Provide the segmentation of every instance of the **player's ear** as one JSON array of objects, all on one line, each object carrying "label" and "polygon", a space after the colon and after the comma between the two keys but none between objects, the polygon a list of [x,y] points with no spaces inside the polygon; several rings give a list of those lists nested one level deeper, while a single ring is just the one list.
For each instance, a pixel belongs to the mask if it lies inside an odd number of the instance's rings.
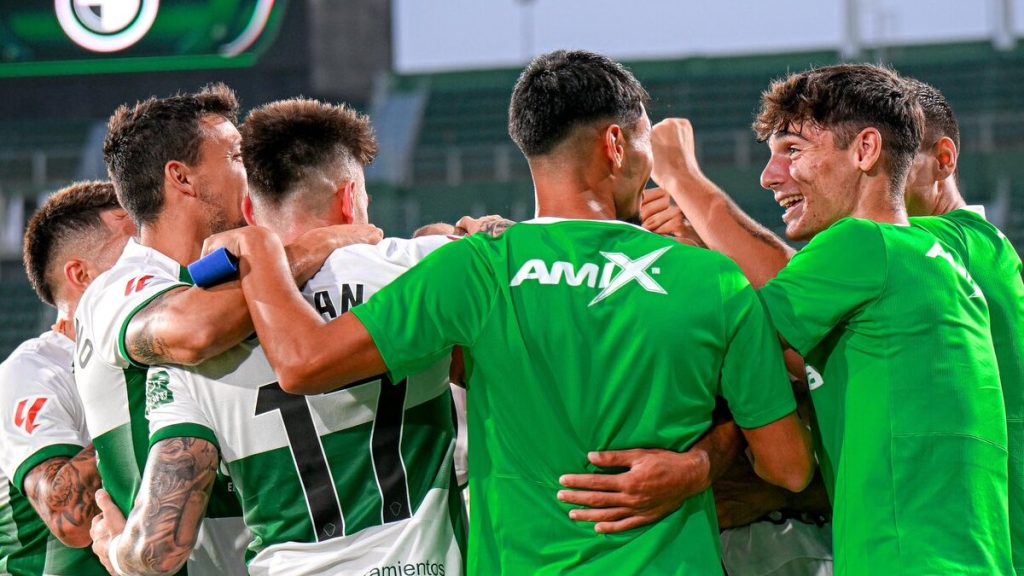
[{"label": "player's ear", "polygon": [[622,168],[625,156],[626,137],[624,132],[620,126],[613,123],[606,127],[603,134],[603,147],[604,153],[611,165],[613,170],[616,171]]},{"label": "player's ear", "polygon": [[871,127],[867,127],[857,134],[853,141],[851,147],[854,157],[854,161],[858,168],[864,172],[871,172],[877,167],[883,151],[881,135],[877,128]]},{"label": "player's ear", "polygon": [[196,192],[193,185],[193,180],[191,170],[189,166],[179,161],[172,160],[166,163],[164,172],[165,178],[165,186],[167,190],[171,190],[191,196],[195,196]]},{"label": "player's ear", "polygon": [[243,217],[248,225],[253,226],[257,225],[257,221],[254,212],[254,206],[250,195],[248,192],[243,195],[242,206]]},{"label": "player's ear", "polygon": [[348,180],[336,190],[336,200],[341,212],[342,222],[346,224],[351,224],[354,220],[355,204],[356,184],[354,180]]},{"label": "player's ear", "polygon": [[79,259],[72,259],[65,262],[63,270],[64,281],[68,288],[68,292],[72,294],[82,294],[94,278],[86,263]]},{"label": "player's ear", "polygon": [[937,171],[936,180],[943,180],[947,178],[956,171],[958,158],[958,151],[954,142],[948,137],[943,137],[933,146],[933,152],[937,165]]}]

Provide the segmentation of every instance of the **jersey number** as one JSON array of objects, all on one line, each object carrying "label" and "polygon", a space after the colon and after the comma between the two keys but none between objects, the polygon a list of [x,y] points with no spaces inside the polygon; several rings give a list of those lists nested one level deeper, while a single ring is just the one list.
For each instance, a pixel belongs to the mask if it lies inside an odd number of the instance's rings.
[{"label": "jersey number", "polygon": [[[336,490],[333,483],[328,464],[305,397],[285,393],[276,382],[262,386],[259,390],[255,413],[259,415],[276,410],[280,411],[297,471],[303,488],[318,542],[344,535],[344,520]],[[388,376],[379,376],[367,381],[380,380],[380,392],[371,440],[371,451],[375,473],[383,501],[382,522],[387,523],[409,518],[411,514],[405,471],[401,458],[401,437],[407,381],[392,384]]]}]

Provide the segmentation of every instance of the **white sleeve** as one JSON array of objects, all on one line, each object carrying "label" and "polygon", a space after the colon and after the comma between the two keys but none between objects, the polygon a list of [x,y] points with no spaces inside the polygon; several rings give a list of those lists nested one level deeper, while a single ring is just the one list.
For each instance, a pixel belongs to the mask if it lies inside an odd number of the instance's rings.
[{"label": "white sleeve", "polygon": [[[149,422],[150,446],[169,438],[187,437],[204,439],[219,447],[214,426],[193,395],[192,390],[196,376],[187,369],[175,367],[151,367],[148,372],[146,387],[146,416]],[[198,385],[220,385],[215,382],[202,382]]]},{"label": "white sleeve", "polygon": [[86,315],[76,314],[76,318],[81,317],[81,322],[90,324],[88,332],[93,339],[92,344],[96,353],[107,364],[121,368],[132,365],[142,368],[146,367],[130,360],[125,347],[124,338],[129,323],[137,313],[144,309],[155,299],[169,290],[190,285],[170,276],[155,276],[151,274],[142,274],[135,276],[120,274],[107,285],[89,301],[90,309]]},{"label": "white sleeve", "polygon": [[31,353],[17,353],[0,366],[0,469],[20,491],[25,475],[41,463],[55,457],[74,457],[90,442],[81,419],[81,410],[75,404],[76,394],[69,364],[65,372],[45,358]]},{"label": "white sleeve", "polygon": [[458,241],[458,237],[439,235],[431,235],[405,240],[401,240],[395,239],[395,244],[385,247],[389,257],[393,256],[398,256],[397,252],[401,251],[401,257],[394,258],[403,262],[410,267],[422,260],[436,250],[454,241]]}]

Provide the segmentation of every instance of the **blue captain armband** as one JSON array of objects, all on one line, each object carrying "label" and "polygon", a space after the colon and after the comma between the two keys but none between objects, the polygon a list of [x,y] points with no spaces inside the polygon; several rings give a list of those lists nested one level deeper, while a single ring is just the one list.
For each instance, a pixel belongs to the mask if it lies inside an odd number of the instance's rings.
[{"label": "blue captain armband", "polygon": [[206,288],[214,286],[233,279],[238,275],[239,267],[237,258],[223,247],[188,265],[188,271],[195,285],[199,287]]}]

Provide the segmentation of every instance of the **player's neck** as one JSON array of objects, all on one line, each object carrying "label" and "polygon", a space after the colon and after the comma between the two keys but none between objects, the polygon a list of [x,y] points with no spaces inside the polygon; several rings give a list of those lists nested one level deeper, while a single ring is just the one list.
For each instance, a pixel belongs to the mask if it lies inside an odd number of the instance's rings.
[{"label": "player's neck", "polygon": [[572,219],[607,220],[617,219],[613,196],[601,182],[590,182],[581,175],[565,172],[554,174],[543,174],[534,169],[534,177],[537,217],[552,217]]},{"label": "player's neck", "polygon": [[876,222],[907,226],[909,222],[903,194],[894,195],[886,173],[863,183],[864,188],[858,193],[858,202],[850,216]]},{"label": "player's neck", "polygon": [[151,248],[186,266],[198,259],[201,253],[202,243],[209,234],[193,221],[179,219],[165,220],[161,218],[152,224],[144,224],[139,230],[139,244]]},{"label": "player's neck", "polygon": [[931,215],[942,215],[965,207],[967,204],[959,190],[954,177],[951,176],[945,180],[936,184],[937,192]]}]

